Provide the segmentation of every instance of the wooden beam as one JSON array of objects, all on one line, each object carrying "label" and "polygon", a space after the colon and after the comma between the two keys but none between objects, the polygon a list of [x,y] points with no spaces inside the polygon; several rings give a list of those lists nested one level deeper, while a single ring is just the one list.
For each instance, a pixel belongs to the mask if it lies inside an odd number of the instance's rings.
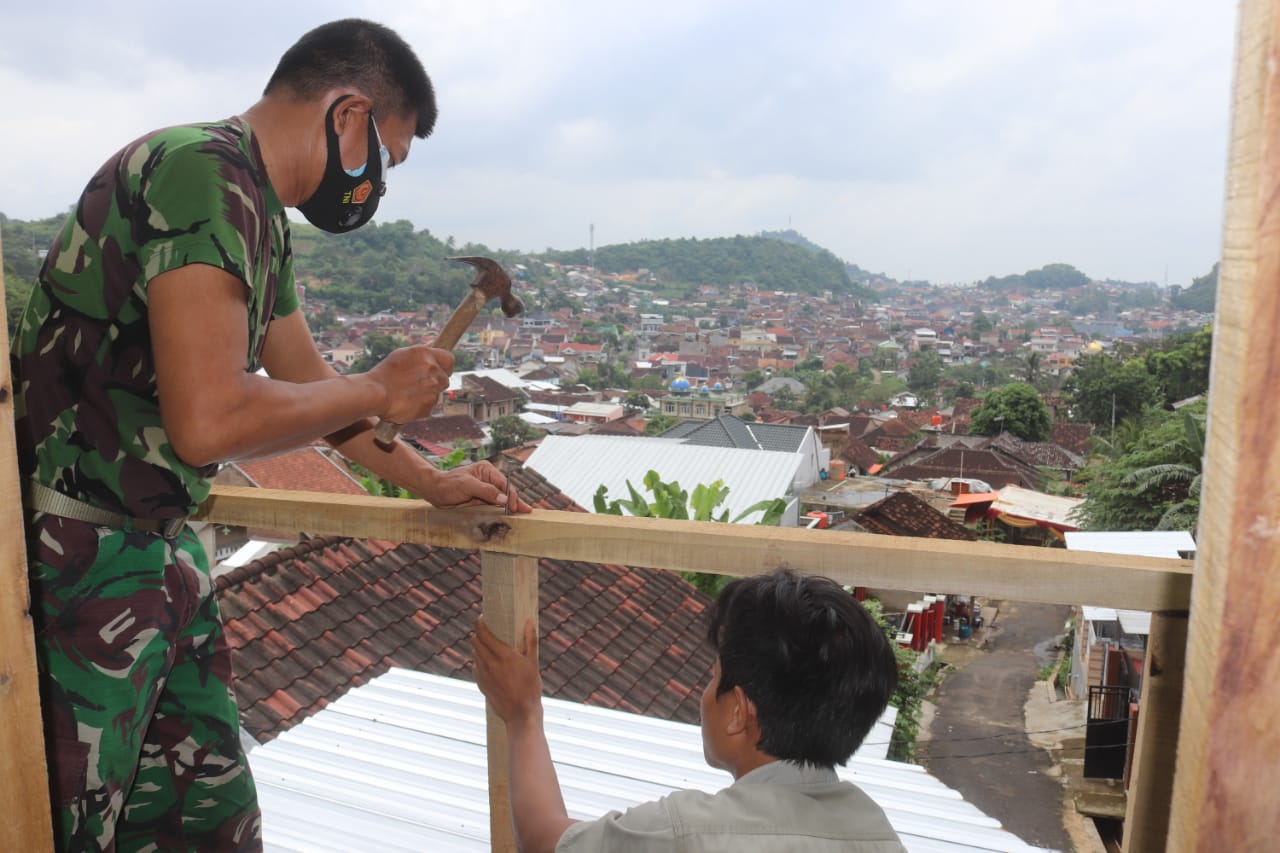
[{"label": "wooden beam", "polygon": [[[52,848],[52,829],[35,656],[34,637],[30,615],[28,573],[21,502],[21,488],[16,455],[12,378],[8,356],[9,346],[7,323],[0,319],[0,529],[7,531],[0,539],[0,722],[0,778],[4,784],[6,817],[0,821],[0,850],[47,850]],[[0,318],[6,317],[3,268],[0,264]]]},{"label": "wooden beam", "polygon": [[1146,652],[1131,782],[1128,790],[1123,838],[1125,853],[1165,850],[1168,833],[1180,712],[1183,692],[1188,616],[1187,612],[1169,613],[1153,613]]},{"label": "wooden beam", "polygon": [[1280,413],[1280,145],[1280,7],[1275,0],[1246,0],[1240,2],[1222,256],[1216,306],[1205,477],[1189,634],[1185,698],[1179,742],[1169,850],[1273,850],[1280,835],[1280,810],[1275,807],[1280,781],[1280,727],[1274,723],[1280,704],[1280,618],[1280,445],[1275,436]]},{"label": "wooden beam", "polygon": [[226,524],[402,541],[559,559],[733,575],[761,573],[782,565],[807,573],[823,574],[845,584],[914,591],[980,595],[1028,602],[1095,605],[1154,611],[1187,609],[1190,601],[1191,563],[1186,561],[979,542],[921,539],[836,531],[721,524],[550,511],[508,517],[493,507],[442,511],[421,502],[369,497],[334,501],[330,495],[216,486],[200,517]]},{"label": "wooden beam", "polygon": [[[531,557],[515,556],[485,551],[481,553],[483,613],[486,623],[500,640],[515,646],[529,617],[537,621],[538,609],[537,559]],[[490,812],[491,850],[501,853],[517,853],[510,806],[509,754],[505,725],[486,701],[487,752]]]}]

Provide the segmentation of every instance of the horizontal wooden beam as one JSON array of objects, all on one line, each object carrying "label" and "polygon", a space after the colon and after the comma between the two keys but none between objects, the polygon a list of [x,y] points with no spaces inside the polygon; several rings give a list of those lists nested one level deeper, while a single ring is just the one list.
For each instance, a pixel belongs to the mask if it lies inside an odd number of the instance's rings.
[{"label": "horizontal wooden beam", "polygon": [[741,576],[787,566],[802,572],[825,575],[847,585],[982,596],[1041,603],[1084,604],[1152,611],[1186,610],[1189,606],[1192,562],[981,542],[909,538],[850,532],[737,525],[540,510],[511,517],[494,508],[438,509],[419,501],[217,486],[203,507],[201,518],[230,525],[418,543],[548,558]]}]

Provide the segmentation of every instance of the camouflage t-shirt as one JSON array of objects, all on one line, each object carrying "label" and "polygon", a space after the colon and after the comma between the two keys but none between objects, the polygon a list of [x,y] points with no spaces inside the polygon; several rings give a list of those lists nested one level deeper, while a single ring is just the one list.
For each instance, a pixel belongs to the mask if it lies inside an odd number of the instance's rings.
[{"label": "camouflage t-shirt", "polygon": [[[89,183],[48,254],[11,347],[20,471],[75,498],[137,517],[168,519],[191,511],[207,496],[216,465],[193,467],[177,457],[162,426],[147,316],[148,284],[155,276],[189,264],[204,263],[223,269],[245,282],[250,334],[244,369],[256,371],[268,323],[297,309],[288,221],[282,205],[268,181],[259,149],[246,122],[236,118],[217,123],[166,128],[134,141],[110,158]],[[189,335],[201,335],[200,317],[190,317]]]}]

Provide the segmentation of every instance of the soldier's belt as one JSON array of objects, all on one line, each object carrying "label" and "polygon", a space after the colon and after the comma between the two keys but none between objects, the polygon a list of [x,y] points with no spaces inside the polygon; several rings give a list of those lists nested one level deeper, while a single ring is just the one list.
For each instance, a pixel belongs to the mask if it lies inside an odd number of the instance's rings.
[{"label": "soldier's belt", "polygon": [[167,540],[175,539],[182,533],[188,519],[185,515],[170,519],[153,519],[137,518],[107,510],[70,497],[41,483],[29,480],[26,484],[25,503],[30,510],[97,525],[118,529],[128,529],[158,535]]}]

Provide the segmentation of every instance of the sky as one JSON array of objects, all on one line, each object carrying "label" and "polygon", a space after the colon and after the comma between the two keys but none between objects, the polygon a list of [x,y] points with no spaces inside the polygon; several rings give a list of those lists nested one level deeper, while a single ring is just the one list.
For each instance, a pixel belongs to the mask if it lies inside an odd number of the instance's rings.
[{"label": "sky", "polygon": [[110,153],[151,128],[234,116],[254,104],[279,57],[305,30],[331,19],[359,15],[392,26],[413,46],[433,80],[441,109],[436,130],[392,173],[376,221],[407,220],[439,237],[531,252],[586,247],[621,243],[664,238],[710,238],[792,228],[847,261],[896,278],[963,283],[1068,262],[1093,277],[1184,285],[1210,269],[1220,252],[1235,31],[1235,3],[1198,0],[894,0],[763,1],[751,0],[443,0],[175,3],[56,0],[0,10],[0,86],[10,106],[0,117],[0,213],[30,220],[64,213]]}]

